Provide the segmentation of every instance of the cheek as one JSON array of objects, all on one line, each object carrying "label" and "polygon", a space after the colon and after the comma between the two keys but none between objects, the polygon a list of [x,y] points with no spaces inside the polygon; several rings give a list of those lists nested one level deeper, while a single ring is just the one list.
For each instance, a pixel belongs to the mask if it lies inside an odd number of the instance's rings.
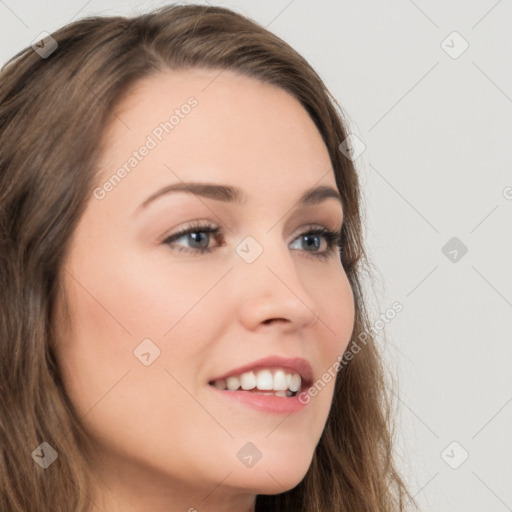
[{"label": "cheek", "polygon": [[223,270],[214,271],[208,265],[191,265],[165,259],[166,254],[159,250],[157,254],[136,254],[125,256],[121,252],[91,252],[86,265],[81,261],[70,267],[70,272],[77,279],[69,279],[68,287],[71,291],[71,299],[74,309],[73,314],[77,330],[95,339],[109,339],[108,343],[99,348],[117,357],[119,348],[124,353],[130,344],[134,345],[146,338],[167,342],[183,325],[188,324],[190,337],[203,328],[205,322],[190,322],[189,318],[199,311],[206,317],[211,309],[211,302],[206,309],[201,303],[213,288]]},{"label": "cheek", "polygon": [[[69,393],[77,397],[77,404],[81,412],[87,412],[106,391],[118,382],[128,371],[132,371],[129,380],[135,377],[134,371],[147,370],[141,377],[140,390],[146,390],[154,397],[155,382],[169,386],[169,376],[155,377],[157,367],[161,375],[165,367],[170,370],[196,367],[199,363],[196,359],[212,336],[211,328],[219,323],[220,287],[213,289],[219,280],[219,272],[214,272],[205,265],[169,264],[161,258],[124,257],[120,254],[108,254],[84,248],[82,254],[87,254],[87,259],[76,259],[68,264],[64,273],[66,294],[72,321],[71,331],[62,334],[57,349],[59,362]],[[143,394],[135,389],[135,396]],[[151,366],[143,365],[150,360]]]},{"label": "cheek", "polygon": [[355,303],[352,289],[346,275],[344,271],[338,273],[333,273],[330,280],[323,283],[322,289],[323,293],[318,293],[316,298],[319,311],[317,328],[320,334],[321,343],[316,345],[316,360],[321,361],[322,365],[316,369],[317,379],[303,397],[304,403],[310,403],[319,410],[318,425],[323,427],[331,406],[340,360],[347,348],[354,328],[355,312]]},{"label": "cheek", "polygon": [[[97,264],[69,266],[65,281],[65,287],[72,323],[68,332],[61,331],[56,349],[56,355],[66,391],[77,413],[90,433],[105,447],[122,450],[135,445],[143,434],[155,439],[146,448],[148,452],[133,450],[132,456],[148,457],[165,465],[165,460],[159,461],[163,443],[183,436],[183,432],[190,428],[191,417],[200,416],[202,412],[180,385],[195,394],[195,373],[187,369],[198,367],[201,361],[199,356],[209,339],[208,328],[219,321],[217,312],[211,310],[212,303],[200,302],[214,283],[214,276],[201,276],[190,267],[190,272],[158,272],[159,266],[118,259],[115,266],[108,268]],[[147,352],[151,361],[148,366],[143,363]],[[186,410],[188,414],[176,414]]]},{"label": "cheek", "polygon": [[318,308],[318,324],[314,326],[321,334],[322,343],[318,345],[322,352],[319,360],[323,361],[325,367],[321,370],[326,370],[336,362],[339,355],[342,355],[348,345],[354,328],[355,312],[355,303],[352,289],[347,276],[342,267],[338,272],[333,272],[315,287],[315,302]]}]

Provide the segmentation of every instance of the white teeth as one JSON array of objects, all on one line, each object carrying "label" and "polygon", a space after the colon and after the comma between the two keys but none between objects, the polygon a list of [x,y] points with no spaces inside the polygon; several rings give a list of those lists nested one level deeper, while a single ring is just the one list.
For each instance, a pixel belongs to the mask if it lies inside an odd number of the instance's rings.
[{"label": "white teeth", "polygon": [[261,392],[264,394],[273,394],[277,396],[286,397],[301,390],[302,382],[300,375],[285,369],[280,368],[278,369],[262,369],[256,372],[252,371],[245,372],[237,376],[231,376],[225,379],[220,379],[211,383],[217,388],[221,390],[237,391],[241,386],[241,389],[246,391]]},{"label": "white teeth", "polygon": [[238,377],[234,376],[226,378],[227,384],[227,389],[231,391],[237,391],[240,386],[240,381]]},{"label": "white teeth", "polygon": [[296,392],[300,389],[301,385],[301,379],[299,375],[297,374],[293,374],[291,382],[289,388],[292,392]]},{"label": "white teeth", "polygon": [[288,386],[286,380],[286,375],[284,371],[282,370],[278,370],[274,373],[273,382],[273,389],[277,391],[284,391],[288,389]]},{"label": "white teeth", "polygon": [[241,383],[241,386],[243,390],[250,390],[256,387],[257,383],[256,377],[254,373],[255,372],[249,371],[251,372],[246,372],[242,374],[240,379]]},{"label": "white teeth", "polygon": [[256,378],[257,382],[257,388],[261,390],[272,390],[273,388],[273,380],[272,373],[268,370],[260,370],[257,374]]}]

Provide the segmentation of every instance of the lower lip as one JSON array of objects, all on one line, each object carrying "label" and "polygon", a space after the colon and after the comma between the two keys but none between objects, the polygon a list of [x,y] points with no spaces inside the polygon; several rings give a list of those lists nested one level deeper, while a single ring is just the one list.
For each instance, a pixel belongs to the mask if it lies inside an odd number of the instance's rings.
[{"label": "lower lip", "polygon": [[280,397],[273,395],[266,395],[248,391],[241,390],[237,391],[221,390],[212,386],[208,386],[215,392],[220,394],[228,399],[235,400],[243,404],[263,412],[279,414],[287,414],[300,411],[307,405],[299,402],[299,393],[292,397]]}]

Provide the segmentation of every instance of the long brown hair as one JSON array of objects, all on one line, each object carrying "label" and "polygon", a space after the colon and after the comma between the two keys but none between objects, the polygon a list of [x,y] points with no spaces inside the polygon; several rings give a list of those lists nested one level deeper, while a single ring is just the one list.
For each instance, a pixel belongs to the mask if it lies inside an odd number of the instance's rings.
[{"label": "long brown hair", "polygon": [[[414,503],[394,464],[391,398],[387,393],[387,375],[375,343],[361,287],[362,274],[370,269],[362,238],[360,186],[354,165],[337,147],[348,136],[342,110],[308,62],[282,40],[254,22],[226,8],[176,4],[136,17],[89,17],[66,26],[51,34],[58,46],[53,53],[44,56],[30,46],[16,55],[3,67],[0,76],[0,507],[3,512],[92,511],[89,482],[85,469],[87,437],[63,389],[51,347],[55,339],[53,312],[62,272],[62,262],[75,229],[94,188],[102,135],[115,105],[138,80],[161,71],[197,67],[238,72],[278,86],[298,99],[314,121],[328,149],[344,209],[342,260],[355,298],[355,327],[346,352],[350,352],[362,333],[366,339],[361,353],[344,362],[337,376],[332,408],[308,472],[297,487],[276,496],[257,496],[256,511],[304,511],[385,512],[406,510],[406,503]],[[59,453],[56,462],[45,471],[33,461],[32,452],[45,441]]]}]

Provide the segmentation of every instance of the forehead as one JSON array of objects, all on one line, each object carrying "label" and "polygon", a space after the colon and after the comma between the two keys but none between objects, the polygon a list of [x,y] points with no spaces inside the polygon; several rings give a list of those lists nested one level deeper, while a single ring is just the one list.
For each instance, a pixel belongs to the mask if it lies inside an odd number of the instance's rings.
[{"label": "forehead", "polygon": [[[125,192],[150,192],[154,187],[183,180],[217,180],[255,191],[267,189],[271,182],[278,189],[306,189],[320,183],[334,185],[334,175],[326,146],[312,119],[297,99],[283,89],[256,79],[227,70],[190,69],[158,73],[137,82],[117,104],[103,136],[101,174],[104,181],[118,169],[130,160],[139,158],[122,183]],[[151,147],[142,158],[133,155],[144,146]]]}]

